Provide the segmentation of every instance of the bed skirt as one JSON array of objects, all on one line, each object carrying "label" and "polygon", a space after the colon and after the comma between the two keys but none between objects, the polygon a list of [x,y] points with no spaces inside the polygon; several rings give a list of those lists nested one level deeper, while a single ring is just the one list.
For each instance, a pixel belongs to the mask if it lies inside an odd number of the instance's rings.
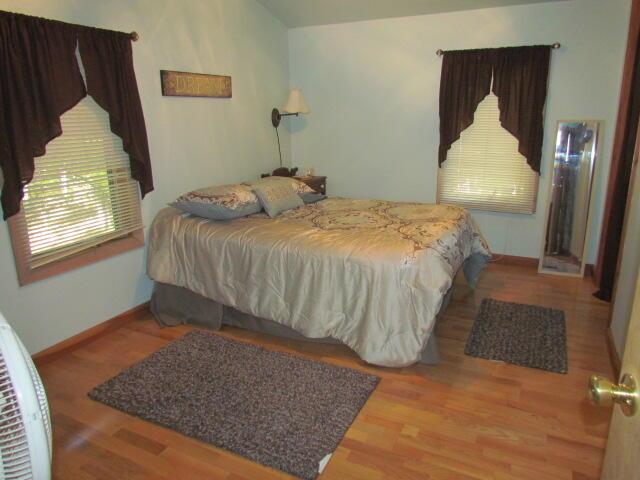
[{"label": "bed skirt", "polygon": [[[150,305],[151,312],[160,326],[174,326],[182,324],[194,324],[218,331],[223,324],[242,328],[248,330],[286,338],[321,343],[339,344],[343,343],[331,337],[319,338],[307,338],[295,330],[271,320],[260,318],[240,311],[232,307],[225,306],[185,288],[159,282],[155,283]],[[440,359],[435,335],[431,334],[418,362],[425,364],[438,364]],[[440,313],[445,310],[451,296],[452,287],[444,297]],[[437,314],[437,321],[441,314]]]}]

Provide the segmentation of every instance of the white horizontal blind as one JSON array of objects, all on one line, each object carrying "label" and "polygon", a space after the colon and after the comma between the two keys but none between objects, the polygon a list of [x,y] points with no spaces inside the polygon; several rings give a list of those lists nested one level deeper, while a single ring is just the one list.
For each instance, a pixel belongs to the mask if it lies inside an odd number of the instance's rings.
[{"label": "white horizontal blind", "polygon": [[525,159],[518,151],[518,140],[501,126],[499,119],[498,98],[491,92],[478,106],[474,116],[474,123],[461,133],[460,139],[453,144],[447,155],[447,159],[439,170],[438,202],[458,205],[473,209],[528,214],[534,213],[538,183],[538,174],[530,168]]},{"label": "white horizontal blind", "polygon": [[20,240],[28,245],[29,257],[27,261],[32,269],[69,256],[113,239],[124,236],[142,227],[138,185],[130,176],[129,156],[123,151],[121,139],[110,131],[108,114],[88,96],[61,117],[63,134],[49,143],[45,155],[35,159],[35,173],[33,181],[27,185],[22,205],[25,220],[20,227]]}]

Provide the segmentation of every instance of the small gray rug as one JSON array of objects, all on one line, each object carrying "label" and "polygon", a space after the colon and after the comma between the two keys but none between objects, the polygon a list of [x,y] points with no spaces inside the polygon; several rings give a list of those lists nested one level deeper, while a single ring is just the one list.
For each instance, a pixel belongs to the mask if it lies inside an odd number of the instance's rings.
[{"label": "small gray rug", "polygon": [[304,479],[313,479],[318,475],[320,461],[333,452],[380,379],[375,376],[228,339],[210,332],[192,331],[95,388],[88,394],[91,398],[128,413],[236,453],[254,461]]},{"label": "small gray rug", "polygon": [[564,311],[538,306],[507,302],[485,298],[482,303],[466,344],[465,353],[470,356],[502,361],[518,365],[560,373],[567,373],[567,353]]}]

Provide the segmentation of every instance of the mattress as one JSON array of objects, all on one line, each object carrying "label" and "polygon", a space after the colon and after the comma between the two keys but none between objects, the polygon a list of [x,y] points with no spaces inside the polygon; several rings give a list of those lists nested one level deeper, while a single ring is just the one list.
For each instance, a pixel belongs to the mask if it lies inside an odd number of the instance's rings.
[{"label": "mattress", "polygon": [[159,211],[150,229],[148,253],[148,274],[154,281],[181,287],[244,313],[276,322],[294,330],[309,338],[333,338],[349,346],[366,362],[384,366],[405,366],[418,360],[432,332],[437,314],[458,270],[462,268],[469,284],[473,286],[491,253],[468,211],[454,206],[335,198],[287,211],[273,220],[262,213],[230,221],[213,221],[191,216],[170,207]]}]

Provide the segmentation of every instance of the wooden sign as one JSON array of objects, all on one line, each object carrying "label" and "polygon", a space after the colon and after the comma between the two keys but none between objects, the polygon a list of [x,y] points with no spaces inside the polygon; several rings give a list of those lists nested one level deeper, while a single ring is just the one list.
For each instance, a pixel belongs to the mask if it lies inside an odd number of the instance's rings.
[{"label": "wooden sign", "polygon": [[160,70],[161,76],[162,96],[208,97],[227,98],[232,98],[232,85],[230,76],[225,76],[182,72],[174,71]]}]

